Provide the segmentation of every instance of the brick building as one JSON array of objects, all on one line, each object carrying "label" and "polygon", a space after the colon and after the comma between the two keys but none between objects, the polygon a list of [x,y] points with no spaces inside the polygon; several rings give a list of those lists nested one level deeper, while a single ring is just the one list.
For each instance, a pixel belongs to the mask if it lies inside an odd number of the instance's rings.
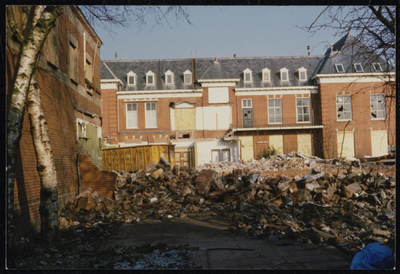
[{"label": "brick building", "polygon": [[[102,124],[101,111],[100,66],[100,51],[101,41],[80,10],[76,7],[65,6],[54,27],[45,42],[38,60],[37,79],[40,86],[43,111],[46,117],[57,175],[58,185],[59,210],[76,196],[80,190],[84,191],[94,179],[101,179],[105,182],[112,182],[114,175],[98,170],[102,168],[101,153],[101,128]],[[36,169],[36,157],[30,130],[30,123],[27,113],[25,113],[20,144],[19,154],[17,158],[15,192],[15,222],[16,232],[24,232],[32,228],[36,230],[40,229],[40,216],[39,212],[40,198],[40,179]],[[9,103],[13,86],[10,84],[15,77],[19,51],[19,46],[7,28],[7,98]],[[24,6],[15,6],[14,11],[17,22],[23,22],[29,14],[24,13]],[[90,171],[90,176],[86,175],[86,170]],[[77,175],[80,168],[81,177]],[[78,167],[78,156],[81,163]]]},{"label": "brick building", "polygon": [[[178,164],[191,166],[211,161],[244,161],[259,157],[270,148],[274,147],[279,154],[297,151],[326,158],[336,157],[340,155],[342,139],[345,134],[343,156],[375,156],[387,154],[387,147],[394,144],[394,112],[388,113],[390,108],[394,110],[394,101],[387,101],[381,87],[384,68],[383,61],[378,60],[360,70],[363,63],[362,56],[348,57],[344,46],[354,38],[349,34],[338,42],[322,56],[269,57],[241,58],[235,56],[230,58],[199,58],[164,60],[111,60],[102,62],[101,73],[103,132],[107,147],[125,147],[166,143],[175,143],[175,160]],[[350,120],[344,135],[343,127]],[[389,124],[390,116],[393,122]]]}]

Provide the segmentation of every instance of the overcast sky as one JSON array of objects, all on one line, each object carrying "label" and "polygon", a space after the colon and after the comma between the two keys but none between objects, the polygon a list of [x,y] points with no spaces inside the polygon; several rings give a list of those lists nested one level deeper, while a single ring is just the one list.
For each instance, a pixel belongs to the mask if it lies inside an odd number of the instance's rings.
[{"label": "overcast sky", "polygon": [[321,31],[313,36],[296,26],[309,26],[326,6],[287,6],[283,7],[275,6],[248,7],[240,6],[223,7],[209,6],[187,7],[192,25],[182,21],[177,23],[174,16],[169,17],[170,25],[166,24],[162,27],[154,25],[154,21],[149,17],[146,21],[146,25],[140,33],[136,25],[129,29],[115,29],[115,34],[111,38],[109,32],[96,27],[96,31],[102,40],[101,55],[101,60],[114,60],[116,51],[119,59],[127,60],[142,59],[169,59],[197,57],[202,58],[213,58],[216,54],[220,57],[232,57],[234,53],[238,57],[279,56],[300,56],[307,55],[307,46],[311,47],[311,55],[321,55],[325,52],[327,44],[336,42],[341,37],[334,37],[333,32]]}]

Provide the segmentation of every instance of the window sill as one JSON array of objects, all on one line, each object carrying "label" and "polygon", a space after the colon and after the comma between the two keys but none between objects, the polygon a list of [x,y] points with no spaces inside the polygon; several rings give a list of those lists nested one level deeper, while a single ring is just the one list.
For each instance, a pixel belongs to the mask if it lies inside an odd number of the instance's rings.
[{"label": "window sill", "polygon": [[312,121],[308,121],[302,122],[296,121],[296,124],[310,124],[311,122]]},{"label": "window sill", "polygon": [[284,123],[268,123],[268,125],[282,125]]},{"label": "window sill", "polygon": [[135,130],[140,128],[136,127],[134,128],[126,128],[127,130],[132,129],[134,129]]},{"label": "window sill", "polygon": [[336,120],[336,122],[346,122],[351,121],[351,122],[354,120],[350,119],[345,119],[347,120]]},{"label": "window sill", "polygon": [[158,129],[158,127],[145,127],[145,129]]},{"label": "window sill", "polygon": [[385,118],[379,118],[375,119],[371,119],[371,121],[384,121],[387,119]]}]

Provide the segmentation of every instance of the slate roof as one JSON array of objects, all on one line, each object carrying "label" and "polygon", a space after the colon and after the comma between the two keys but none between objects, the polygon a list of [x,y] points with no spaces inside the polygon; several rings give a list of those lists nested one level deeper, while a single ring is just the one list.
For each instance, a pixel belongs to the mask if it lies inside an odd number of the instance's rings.
[{"label": "slate roof", "polygon": [[314,74],[331,74],[340,73],[336,71],[335,64],[342,64],[346,73],[355,73],[357,72],[354,67],[354,63],[360,63],[363,68],[363,72],[377,72],[372,68],[372,63],[380,63],[381,67],[383,71],[390,71],[386,62],[379,57],[379,56],[368,51],[368,48],[366,47],[353,36],[349,33],[343,37],[335,43],[333,44],[331,48],[328,48],[325,54],[325,58],[321,62]]},{"label": "slate roof", "polygon": [[[217,63],[214,58],[197,58],[197,78],[202,80],[207,79],[241,79],[236,87],[246,87],[293,86],[307,86],[314,85],[310,78],[318,64],[325,56],[304,56],[300,57],[245,57],[217,58]],[[187,59],[153,60],[120,60],[102,61],[101,72],[101,79],[114,79],[110,71],[125,84],[123,90],[153,90],[176,89],[191,89],[192,85],[184,85],[183,80],[183,74],[187,69],[193,73],[192,66],[192,59],[188,58]],[[137,75],[137,83],[136,87],[130,87],[126,88],[127,80],[127,74],[131,71]],[[146,87],[146,73],[151,70],[156,76],[156,85],[152,87]],[[174,86],[169,86],[165,85],[164,73],[169,70],[174,73]],[[243,71],[248,68],[252,71],[252,84],[243,84]],[[289,82],[280,82],[280,68],[287,68],[289,71]],[[267,67],[270,71],[271,83],[262,82],[262,70]],[[298,69],[304,67],[307,71],[307,81],[299,81]]]}]

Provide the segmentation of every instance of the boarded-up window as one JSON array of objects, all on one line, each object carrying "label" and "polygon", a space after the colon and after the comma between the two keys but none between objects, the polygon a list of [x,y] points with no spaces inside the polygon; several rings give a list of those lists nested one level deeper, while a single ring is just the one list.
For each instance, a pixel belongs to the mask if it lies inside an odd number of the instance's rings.
[{"label": "boarded-up window", "polygon": [[371,139],[372,155],[370,156],[378,156],[387,155],[388,153],[388,144],[387,131],[385,130],[374,130],[372,131],[371,132]]},{"label": "boarded-up window", "polygon": [[135,103],[127,103],[126,106],[126,128],[129,129],[134,128],[138,128],[138,119],[137,104]]},{"label": "boarded-up window", "polygon": [[312,155],[312,141],[311,134],[298,134],[297,137],[297,143],[298,151],[307,155]]},{"label": "boarded-up window", "polygon": [[229,88],[227,87],[216,87],[214,88],[209,88],[208,90],[209,94],[209,103],[228,103],[229,101]]},{"label": "boarded-up window", "polygon": [[[337,135],[337,139],[338,157],[340,157],[341,150],[342,152],[341,158],[350,157],[354,157],[355,154],[354,149],[354,133],[352,132],[338,132]],[[343,151],[342,148],[342,142],[343,144]],[[344,136],[344,140],[343,138]]]},{"label": "boarded-up window", "polygon": [[69,75],[71,80],[77,84],[78,82],[78,44],[75,38],[71,35],[69,35]]},{"label": "boarded-up window", "polygon": [[174,110],[175,114],[175,129],[178,130],[195,130],[196,128],[196,111],[195,107],[190,109],[176,109]]},{"label": "boarded-up window", "polygon": [[86,53],[86,57],[85,70],[85,78],[91,82],[93,82],[93,71],[92,60],[90,56]]},{"label": "boarded-up window", "polygon": [[252,159],[254,158],[253,145],[253,136],[239,136],[241,149],[241,157],[243,161],[247,161]]},{"label": "boarded-up window", "polygon": [[269,138],[269,145],[272,149],[272,146],[276,151],[276,153],[283,153],[283,135],[270,135]]},{"label": "boarded-up window", "polygon": [[55,25],[51,30],[46,39],[45,44],[45,54],[47,62],[56,67],[58,67],[59,64],[58,59],[58,35],[57,24],[55,24]]}]

